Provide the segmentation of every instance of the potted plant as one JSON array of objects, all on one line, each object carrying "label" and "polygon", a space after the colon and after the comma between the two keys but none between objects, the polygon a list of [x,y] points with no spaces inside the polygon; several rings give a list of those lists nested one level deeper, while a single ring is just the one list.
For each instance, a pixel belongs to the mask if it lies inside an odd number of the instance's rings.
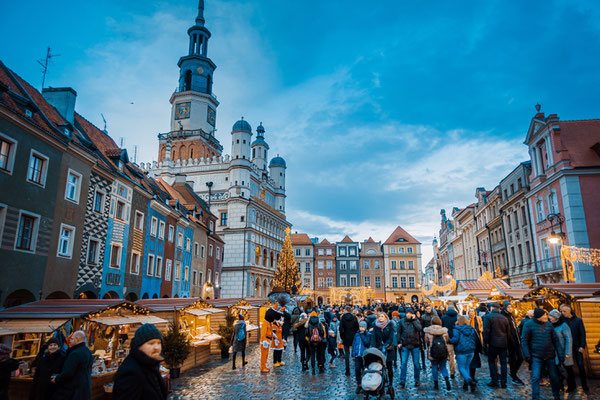
[{"label": "potted plant", "polygon": [[170,370],[170,374],[173,379],[178,378],[180,374],[180,367],[191,352],[191,346],[189,341],[184,333],[180,331],[178,323],[174,321],[169,324],[169,328],[167,333],[163,339],[163,356],[167,365]]},{"label": "potted plant", "polygon": [[219,346],[221,351],[221,355],[222,359],[229,359],[229,349],[231,345],[231,340],[234,330],[233,326],[235,318],[230,312],[226,312],[225,325],[221,325],[218,330],[218,333],[221,337],[219,341]]}]

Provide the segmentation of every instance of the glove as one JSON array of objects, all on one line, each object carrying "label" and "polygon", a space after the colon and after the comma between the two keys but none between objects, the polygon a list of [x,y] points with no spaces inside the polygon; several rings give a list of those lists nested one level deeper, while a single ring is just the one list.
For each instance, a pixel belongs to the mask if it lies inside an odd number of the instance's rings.
[{"label": "glove", "polygon": [[270,347],[270,343],[269,342],[265,340],[265,341],[262,342],[262,344],[263,348],[268,349]]},{"label": "glove", "polygon": [[287,340],[283,339],[284,346],[287,346]]},{"label": "glove", "polygon": [[274,340],[274,343],[276,347],[280,345],[279,344],[280,342],[278,340]]}]

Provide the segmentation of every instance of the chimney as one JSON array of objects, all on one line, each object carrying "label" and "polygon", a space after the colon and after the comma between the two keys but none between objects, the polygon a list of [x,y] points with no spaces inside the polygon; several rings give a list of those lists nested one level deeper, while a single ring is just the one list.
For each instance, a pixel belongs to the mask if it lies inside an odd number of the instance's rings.
[{"label": "chimney", "polygon": [[57,110],[69,123],[73,124],[76,98],[77,94],[73,88],[68,87],[58,88],[49,87],[44,89],[43,87],[42,94],[46,101],[56,108]]}]

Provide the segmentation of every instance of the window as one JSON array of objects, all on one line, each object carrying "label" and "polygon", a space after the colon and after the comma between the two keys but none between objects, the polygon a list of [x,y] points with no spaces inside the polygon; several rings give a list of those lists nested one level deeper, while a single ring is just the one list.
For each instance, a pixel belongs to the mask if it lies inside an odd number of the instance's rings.
[{"label": "window", "polygon": [[406,288],[406,277],[401,277],[401,288]]},{"label": "window", "polygon": [[181,263],[177,261],[175,262],[174,277],[174,281],[180,281],[181,277],[180,275],[181,273]]},{"label": "window", "polygon": [[305,263],[305,271],[306,273],[310,273],[311,272],[311,268],[310,263],[306,262],[308,263]]},{"label": "window", "polygon": [[177,247],[181,249],[183,248],[183,235],[182,233],[178,233],[177,236]]},{"label": "window", "polygon": [[209,257],[212,257],[213,255],[213,246],[211,243],[209,246]]},{"label": "window", "polygon": [[125,220],[125,212],[124,214],[125,207],[125,203],[121,201],[117,200],[116,203],[116,205],[115,218],[119,219],[123,221]]},{"label": "window", "polygon": [[318,269],[324,269],[324,261],[322,260],[318,260],[317,265],[318,263]]},{"label": "window", "polygon": [[340,279],[340,286],[342,287],[346,287],[347,285],[347,277],[345,276],[341,276]]},{"label": "window", "polygon": [[87,263],[90,264],[94,265],[98,263],[99,250],[100,246],[100,241],[99,241],[95,239],[89,239],[87,258]]},{"label": "window", "polygon": [[207,282],[210,283],[212,282],[212,270],[210,269],[208,269],[207,274]]},{"label": "window", "polygon": [[523,206],[522,205],[521,212],[522,216],[521,218],[522,222],[522,226],[526,226],[527,224],[527,219],[526,208]]},{"label": "window", "polygon": [[379,277],[375,277],[375,286],[376,288],[380,288],[381,286],[381,278]]},{"label": "window", "polygon": [[319,277],[318,280],[318,287],[320,288],[324,288],[325,286],[325,278],[321,277]]},{"label": "window", "polygon": [[[148,258],[147,275],[150,276],[154,276],[155,270],[155,256],[149,253]],[[136,254],[134,253],[132,256],[132,274],[133,272],[133,264],[134,266],[133,258]]]},{"label": "window", "polygon": [[[143,225],[144,215],[143,213],[139,211],[135,211],[134,224],[134,228],[138,230],[143,230]],[[156,220],[157,219],[153,217],[152,219],[152,223],[154,223]]]},{"label": "window", "polygon": [[102,191],[96,190],[94,196],[93,211],[101,213],[103,211],[104,207],[104,201],[105,195]]},{"label": "window", "polygon": [[346,248],[344,247],[340,247],[339,250],[339,255],[342,256],[346,256]]},{"label": "window", "polygon": [[203,258],[205,257],[205,246],[203,245],[201,245],[200,250],[200,257]]},{"label": "window", "polygon": [[326,254],[327,256],[331,256],[332,254],[332,250],[333,249],[330,248],[326,249]]},{"label": "window", "polygon": [[406,269],[406,262],[403,260],[401,260],[400,263],[400,269],[402,270]]},{"label": "window", "polygon": [[357,261],[353,260],[349,262],[350,266],[349,264],[351,270],[356,270],[357,268]]},{"label": "window", "polygon": [[157,218],[156,217],[152,217],[151,219],[150,230],[150,235],[155,237],[157,236],[158,222]]},{"label": "window", "polygon": [[197,286],[198,285],[197,278],[197,272],[198,271],[194,270],[192,272],[192,284],[193,286]]},{"label": "window", "polygon": [[364,279],[364,285],[365,287],[369,287],[371,285],[371,281],[369,276],[365,276]]},{"label": "window", "polygon": [[333,268],[333,260],[327,260],[326,263],[327,269],[330,270]]},{"label": "window", "polygon": [[3,135],[0,134],[0,170],[7,172],[12,172],[14,164],[16,147],[16,142]]},{"label": "window", "polygon": [[319,256],[323,256],[324,254],[324,249],[318,249],[318,254]]},{"label": "window", "polygon": [[220,272],[215,272],[215,284],[218,284],[216,285],[220,284],[219,273]]},{"label": "window", "polygon": [[408,247],[407,250],[407,254],[413,254],[413,249],[412,247]]},{"label": "window", "polygon": [[155,276],[157,277],[161,277],[162,275],[162,270],[163,258],[159,256],[157,256],[156,259],[156,269]]},{"label": "window", "polygon": [[199,244],[196,242],[194,242],[194,256],[197,257],[199,256]]},{"label": "window", "polygon": [[556,200],[556,195],[553,191],[548,197],[549,208],[549,212],[552,214],[554,214],[558,213],[558,206]]},{"label": "window", "polygon": [[536,211],[537,223],[543,222],[545,218],[543,208],[543,204],[542,200],[538,200],[536,203]]},{"label": "window", "polygon": [[184,270],[184,281],[189,281],[189,268],[187,265]]},{"label": "window", "polygon": [[191,240],[188,238],[186,238],[186,245],[185,247],[186,251],[191,251]]},{"label": "window", "polygon": [[304,286],[308,288],[312,287],[311,286],[310,282],[310,278],[304,278]]},{"label": "window", "polygon": [[391,250],[391,254],[396,254],[396,248],[392,247]]},{"label": "window", "polygon": [[415,286],[415,278],[413,277],[409,277],[409,288],[414,288]]},{"label": "window", "polygon": [[369,269],[369,261],[367,260],[366,259],[363,263],[363,268],[365,269]]},{"label": "window", "polygon": [[113,268],[120,268],[121,258],[121,246],[112,244],[114,245],[111,245],[111,250],[110,267]]},{"label": "window", "polygon": [[405,248],[403,247],[399,247],[398,249],[398,253],[401,254],[405,254]]},{"label": "window", "polygon": [[214,221],[210,221],[209,225],[210,229],[210,231],[214,231]]},{"label": "window", "polygon": [[198,285],[201,286],[202,286],[204,282],[203,279],[203,272],[201,271],[199,271],[199,276]]},{"label": "window", "polygon": [[71,258],[72,254],[74,238],[75,228],[69,225],[61,224],[58,248],[58,256],[66,257]]},{"label": "window", "polygon": [[311,250],[310,248],[306,248],[305,251],[305,256],[310,256],[311,254]]},{"label": "window", "polygon": [[220,215],[220,224],[221,226],[225,226],[227,225],[228,213],[226,212],[221,212]]},{"label": "window", "polygon": [[164,221],[160,221],[159,224],[159,228],[158,235],[159,239],[164,240],[165,234],[165,226],[166,226]]},{"label": "window", "polygon": [[380,269],[380,262],[379,260],[375,260],[374,263],[374,269]]},{"label": "window", "polygon": [[170,225],[169,224],[168,240],[169,242],[173,242],[174,240],[174,226]]},{"label": "window", "polygon": [[17,236],[15,245],[15,249],[26,251],[35,251],[37,237],[37,233],[39,218],[33,215],[22,213],[19,218],[20,218],[18,228]]},{"label": "window", "polygon": [[349,250],[349,254],[350,256],[354,256],[356,255],[356,251],[355,247],[350,247]]},{"label": "window", "polygon": [[301,249],[297,248],[296,250],[295,248],[295,255],[297,256],[301,256]]},{"label": "window", "polygon": [[333,278],[329,277],[327,279],[327,287],[332,287],[333,285]]},{"label": "window", "polygon": [[397,277],[393,276],[395,277],[392,277],[392,288],[397,288],[398,286],[398,281]]},{"label": "window", "polygon": [[216,259],[219,260],[221,259],[221,249],[220,247],[216,247]]},{"label": "window", "polygon": [[70,169],[69,169],[68,173],[65,194],[65,199],[72,201],[78,204],[79,203],[80,191],[82,175]]},{"label": "window", "polygon": [[30,182],[43,186],[45,185],[46,175],[47,170],[48,158],[37,152],[31,149],[27,179]]},{"label": "window", "polygon": [[346,268],[346,261],[340,261],[340,269],[345,270]]},{"label": "window", "polygon": [[355,287],[357,286],[357,276],[355,275],[351,275],[350,278],[350,286]]},{"label": "window", "polygon": [[166,259],[165,271],[165,275],[164,280],[167,281],[171,281],[172,265],[172,260],[168,259],[167,261]]},{"label": "window", "polygon": [[408,263],[408,269],[410,270],[414,270],[414,262],[413,260],[409,260]]},{"label": "window", "polygon": [[392,270],[396,270],[397,268],[397,262],[396,260],[392,260],[391,263],[391,268]]}]

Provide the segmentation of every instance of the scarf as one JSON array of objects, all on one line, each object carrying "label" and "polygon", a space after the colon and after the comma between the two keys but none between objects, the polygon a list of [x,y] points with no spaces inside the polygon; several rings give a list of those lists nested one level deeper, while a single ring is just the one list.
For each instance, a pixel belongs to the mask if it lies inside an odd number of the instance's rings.
[{"label": "scarf", "polygon": [[375,325],[379,328],[383,330],[388,325],[389,321],[388,319],[385,319],[383,322],[378,319],[375,323]]},{"label": "scarf", "polygon": [[552,323],[554,327],[555,328],[556,328],[561,325],[565,322],[565,318],[561,315],[561,316],[557,321]]}]

